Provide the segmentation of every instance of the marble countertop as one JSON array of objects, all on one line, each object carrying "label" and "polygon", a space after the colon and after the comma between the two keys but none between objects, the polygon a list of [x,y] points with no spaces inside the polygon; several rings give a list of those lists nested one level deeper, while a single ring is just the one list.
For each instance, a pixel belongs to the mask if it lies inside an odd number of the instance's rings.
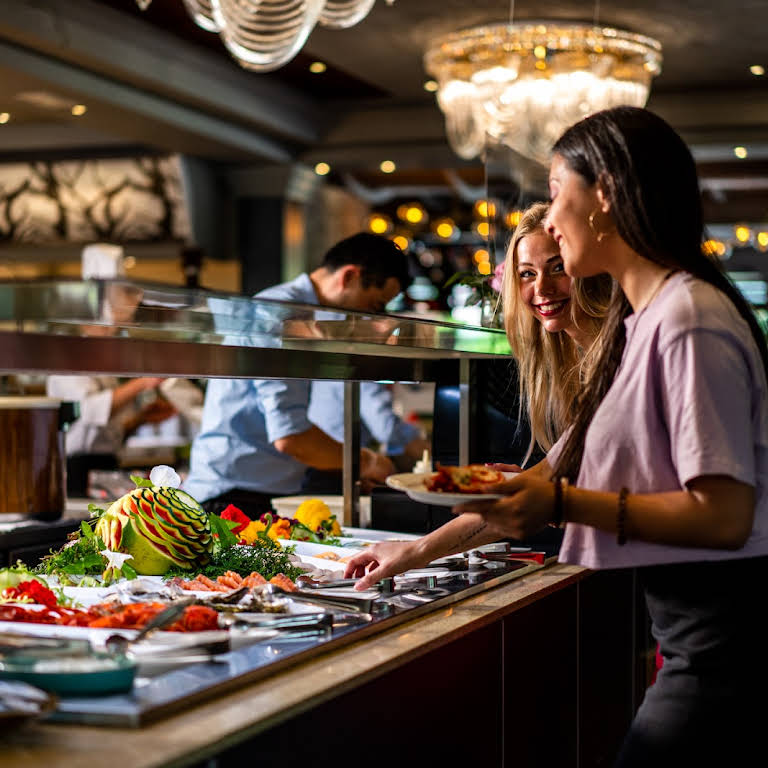
[{"label": "marble countertop", "polygon": [[113,768],[115,755],[120,754],[120,762],[138,768],[197,762],[302,712],[323,701],[352,689],[431,650],[498,619],[581,579],[589,571],[576,566],[554,564],[505,584],[334,652],[323,655],[176,715],[138,729],[29,723],[25,726],[0,733],[3,762],[14,767],[41,766],[60,768],[87,764],[91,768]]}]

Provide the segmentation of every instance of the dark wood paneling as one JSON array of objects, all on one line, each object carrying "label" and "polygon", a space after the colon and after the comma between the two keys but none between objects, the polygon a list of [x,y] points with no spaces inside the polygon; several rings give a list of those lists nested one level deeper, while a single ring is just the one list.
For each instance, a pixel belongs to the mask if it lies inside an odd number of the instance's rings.
[{"label": "dark wood paneling", "polygon": [[538,766],[549,768],[574,768],[577,748],[577,594],[575,585],[546,597],[509,616],[504,622],[504,676],[505,680],[504,715],[504,766],[518,768]]},{"label": "dark wood paneling", "polygon": [[216,759],[217,768],[251,765],[266,768],[305,764],[314,768],[336,768],[347,763],[392,768],[421,765],[443,768],[474,766],[501,766],[501,625],[497,623],[443,646],[389,673],[275,728],[249,742],[221,753]]}]

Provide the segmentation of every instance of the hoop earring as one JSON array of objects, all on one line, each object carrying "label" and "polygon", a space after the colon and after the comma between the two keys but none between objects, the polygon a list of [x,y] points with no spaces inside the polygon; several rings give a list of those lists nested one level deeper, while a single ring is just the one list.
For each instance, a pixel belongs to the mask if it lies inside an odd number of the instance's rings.
[{"label": "hoop earring", "polygon": [[596,209],[592,212],[591,212],[588,218],[588,223],[596,238],[597,242],[600,242],[610,233],[606,232],[598,231],[595,226],[594,221],[595,217],[598,212],[598,209]]}]

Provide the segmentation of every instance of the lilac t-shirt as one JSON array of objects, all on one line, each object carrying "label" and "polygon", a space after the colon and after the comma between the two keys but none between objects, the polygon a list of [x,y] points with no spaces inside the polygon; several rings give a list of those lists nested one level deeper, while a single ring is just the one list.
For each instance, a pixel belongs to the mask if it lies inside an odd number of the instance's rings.
[{"label": "lilac t-shirt", "polygon": [[[624,546],[617,546],[616,535],[577,523],[567,523],[559,561],[595,568],[629,567],[677,562],[732,559],[768,554],[768,400],[764,367],[748,326],[727,297],[707,283],[682,272],[672,276],[649,306],[625,320],[627,340],[622,360],[615,379],[589,426],[577,485],[581,488],[617,492],[625,485],[633,494],[681,490],[694,477],[723,474],[757,488],[753,531],[744,548],[735,551],[669,546],[629,540]],[[548,453],[548,463],[554,467],[563,443],[561,439]]]}]

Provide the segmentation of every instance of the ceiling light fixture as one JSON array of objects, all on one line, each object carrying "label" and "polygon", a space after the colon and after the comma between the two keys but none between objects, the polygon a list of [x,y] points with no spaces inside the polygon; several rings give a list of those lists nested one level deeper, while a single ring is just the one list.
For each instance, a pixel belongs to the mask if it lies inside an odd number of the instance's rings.
[{"label": "ceiling light fixture", "polygon": [[331,166],[327,163],[323,162],[319,162],[314,166],[314,170],[316,174],[320,176],[324,176],[328,174],[331,170]]},{"label": "ceiling light fixture", "polygon": [[[196,24],[206,31],[219,33],[228,51],[244,68],[262,72],[275,70],[292,59],[303,46],[316,24],[331,28],[349,28],[364,19],[373,7],[375,0],[183,0],[186,9]],[[141,10],[146,10],[152,0],[136,0]]]},{"label": "ceiling light fixture", "polygon": [[389,174],[396,170],[396,164],[390,160],[386,160],[381,162],[379,167],[381,172]]},{"label": "ceiling light fixture", "polygon": [[327,68],[326,64],[320,61],[316,61],[311,63],[309,67],[309,71],[314,74],[320,74],[325,72]]},{"label": "ceiling light fixture", "polygon": [[765,68],[761,65],[753,65],[749,67],[751,73],[756,76],[763,76],[765,73]]},{"label": "ceiling light fixture", "polygon": [[447,134],[454,151],[463,158],[470,159],[482,154],[487,142],[499,142],[534,160],[547,163],[552,144],[569,125],[594,112],[621,104],[645,106],[652,78],[661,72],[661,43],[651,38],[612,28],[577,23],[544,21],[535,22],[490,24],[460,31],[434,40],[424,55],[425,70],[438,81],[437,101],[446,117]]}]

